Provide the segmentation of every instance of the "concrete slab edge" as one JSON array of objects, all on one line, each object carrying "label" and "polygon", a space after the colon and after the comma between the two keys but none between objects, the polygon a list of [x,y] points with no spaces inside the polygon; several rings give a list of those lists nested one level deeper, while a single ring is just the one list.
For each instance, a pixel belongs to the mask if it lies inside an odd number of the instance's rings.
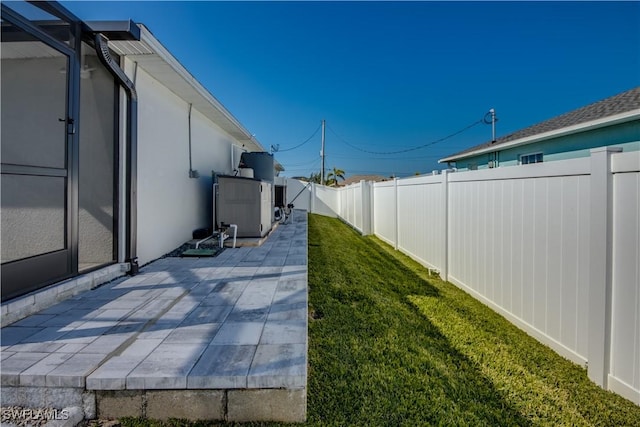
[{"label": "concrete slab edge", "polygon": [[258,422],[276,422],[301,423],[306,421],[307,411],[307,398],[306,387],[296,389],[244,389],[222,390],[140,390],[96,391],[96,414],[99,419],[116,419],[124,417],[139,417],[164,421],[173,418],[195,421]]}]

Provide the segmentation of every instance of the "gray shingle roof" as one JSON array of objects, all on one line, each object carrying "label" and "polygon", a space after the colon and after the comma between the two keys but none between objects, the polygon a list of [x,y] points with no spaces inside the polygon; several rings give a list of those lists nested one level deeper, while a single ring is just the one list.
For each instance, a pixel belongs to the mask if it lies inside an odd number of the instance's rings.
[{"label": "gray shingle roof", "polygon": [[596,120],[634,110],[640,108],[640,86],[632,89],[550,119],[520,130],[505,136],[497,138],[495,142],[488,141],[457,153],[446,157],[447,158],[456,157],[485,148],[492,147],[496,147],[502,144],[524,138]]}]

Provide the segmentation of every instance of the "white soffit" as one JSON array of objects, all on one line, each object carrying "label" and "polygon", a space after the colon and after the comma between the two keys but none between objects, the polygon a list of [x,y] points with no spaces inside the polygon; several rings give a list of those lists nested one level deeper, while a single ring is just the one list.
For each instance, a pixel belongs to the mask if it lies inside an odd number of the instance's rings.
[{"label": "white soffit", "polygon": [[128,57],[135,62],[149,74],[185,101],[192,104],[194,108],[215,123],[245,146],[249,151],[265,151],[263,147],[217,99],[207,91],[151,33],[144,25],[138,24],[141,31],[141,41],[109,41],[109,45],[117,54]]}]

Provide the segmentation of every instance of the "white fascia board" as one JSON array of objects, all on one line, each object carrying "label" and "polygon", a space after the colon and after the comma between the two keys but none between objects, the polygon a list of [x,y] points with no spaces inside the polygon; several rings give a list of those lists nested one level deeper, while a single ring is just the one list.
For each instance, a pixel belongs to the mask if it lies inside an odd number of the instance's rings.
[{"label": "white fascia board", "polygon": [[547,132],[529,136],[505,143],[483,148],[459,155],[450,156],[439,160],[438,163],[455,161],[474,156],[491,152],[500,151],[509,148],[544,141],[550,139],[613,125],[640,119],[640,109],[635,109],[623,113],[562,128]]},{"label": "white fascia board", "polygon": [[[176,88],[168,88],[187,101],[196,104],[203,102],[215,109],[234,129],[233,133],[242,135],[238,142],[246,144],[246,149],[250,147],[255,151],[265,151],[264,148],[242,124],[202,85],[187,70],[152,34],[143,24],[136,24],[140,27],[141,33],[140,41],[146,44],[154,53],[157,57],[167,64],[174,73],[189,85],[200,99],[193,99],[193,93],[189,94],[187,91]],[[139,62],[142,66],[144,62],[143,58],[148,55],[142,55]],[[224,124],[216,123],[215,118],[213,121],[224,129]],[[200,111],[204,114],[207,115],[205,111]],[[155,78],[163,78],[151,75]]]}]

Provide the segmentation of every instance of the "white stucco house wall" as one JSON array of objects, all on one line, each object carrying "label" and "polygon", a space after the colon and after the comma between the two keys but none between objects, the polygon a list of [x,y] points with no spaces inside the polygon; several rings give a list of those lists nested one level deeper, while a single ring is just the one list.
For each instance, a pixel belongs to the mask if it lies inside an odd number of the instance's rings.
[{"label": "white stucco house wall", "polygon": [[264,151],[263,147],[242,124],[169,53],[144,25],[140,24],[140,41],[115,41],[108,44],[122,58],[124,70],[134,83],[138,94],[138,256],[141,265],[151,261],[183,243],[195,228],[210,226],[212,172],[231,175],[237,167],[242,151]]}]

